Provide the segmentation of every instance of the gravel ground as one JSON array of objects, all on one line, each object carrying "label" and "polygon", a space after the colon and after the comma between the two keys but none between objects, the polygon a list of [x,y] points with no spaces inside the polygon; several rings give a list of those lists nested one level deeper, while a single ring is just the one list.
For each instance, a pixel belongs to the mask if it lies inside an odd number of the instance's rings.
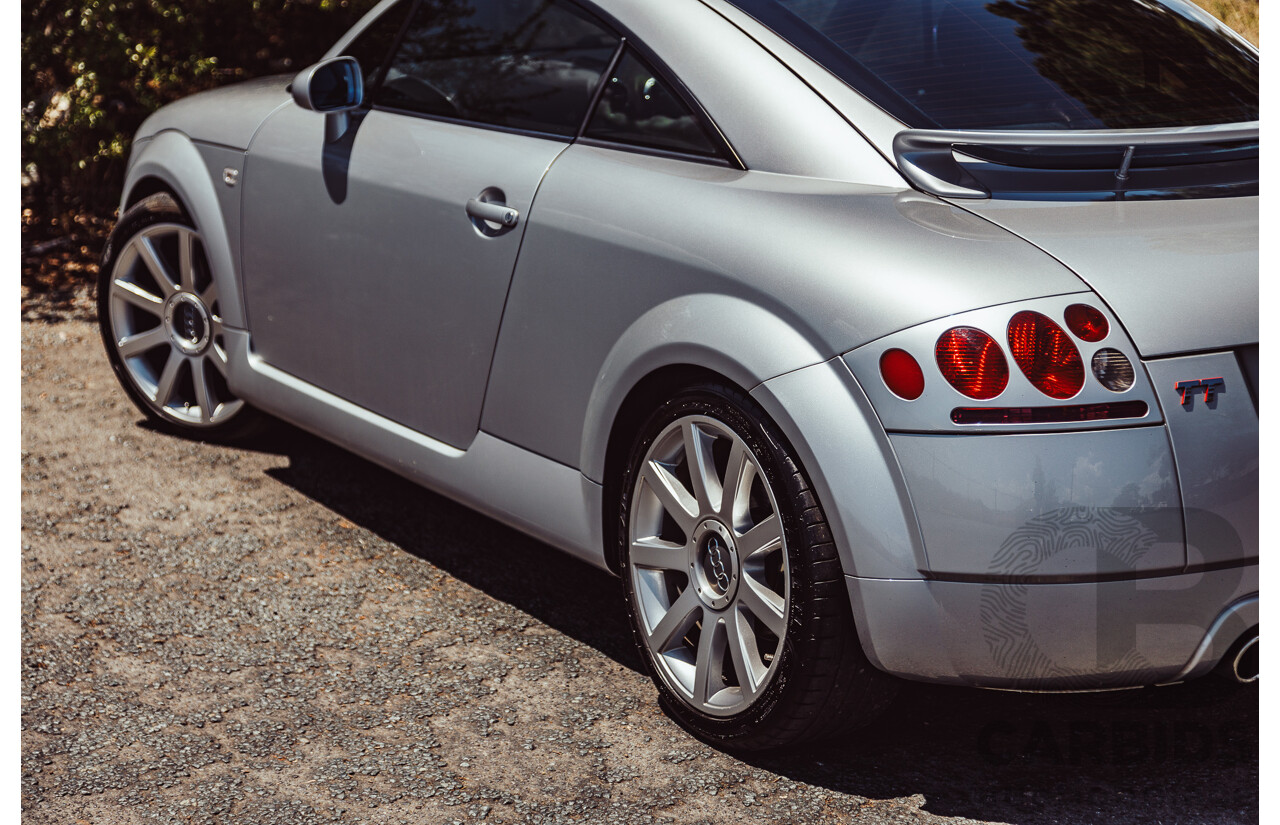
[{"label": "gravel ground", "polygon": [[1162,689],[1079,696],[1030,696],[906,684],[886,718],[845,741],[747,762],[702,745],[663,716],[626,635],[619,581],[284,424],[241,448],[200,444],[151,431],[116,386],[91,323],[29,312],[22,326],[22,804],[28,823],[343,823],[782,822],[1239,823],[1258,819],[1257,692],[1209,681]]}]

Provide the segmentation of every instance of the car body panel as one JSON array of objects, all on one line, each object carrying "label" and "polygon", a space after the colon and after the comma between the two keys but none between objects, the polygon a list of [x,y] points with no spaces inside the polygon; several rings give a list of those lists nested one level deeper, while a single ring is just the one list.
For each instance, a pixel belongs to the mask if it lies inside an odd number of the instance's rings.
[{"label": "car body panel", "polygon": [[750,394],[781,429],[798,455],[823,506],[845,574],[873,579],[918,579],[927,566],[921,532],[900,467],[887,436],[854,375],[842,359],[835,359],[784,374],[755,387]]},{"label": "car body panel", "polygon": [[1162,426],[1084,432],[995,435],[895,434],[889,436],[921,524],[929,566],[926,572],[936,578],[968,578],[993,581],[1012,577],[1027,581],[1086,580],[1138,573],[1180,572],[1185,564],[1185,546],[1177,482],[1168,435]]},{"label": "car body panel", "polygon": [[[1188,563],[1194,567],[1257,561],[1259,554],[1259,425],[1257,409],[1234,351],[1147,361],[1146,365],[1164,409],[1176,462],[1186,523]],[[1188,389],[1185,400],[1177,385],[1187,380],[1221,379]]]},{"label": "car body panel", "polygon": [[[684,356],[674,343],[728,354],[722,360],[739,359],[745,369],[726,373],[745,387],[831,357],[896,330],[964,309],[1080,290],[1082,283],[1055,261],[999,229],[938,200],[912,192],[756,172],[745,172],[576,144],[560,155],[542,184],[518,262],[494,361],[483,424],[487,431],[600,478],[604,460],[597,430],[583,431],[589,405],[604,413],[613,407],[591,401],[597,392],[622,400],[609,386],[635,362],[632,379]],[[707,302],[702,296],[724,296],[737,304],[718,313],[690,315],[685,300]],[[941,266],[949,273],[945,280],[933,275]],[[645,353],[667,347],[666,357]]]},{"label": "car body panel", "polygon": [[291,76],[275,75],[199,93],[167,105],[147,118],[137,132],[138,139],[148,138],[167,130],[181,131],[204,142],[235,149],[246,149],[260,125],[272,112],[291,101],[287,89]]},{"label": "car body panel", "polygon": [[[253,324],[255,349],[268,363],[422,433],[464,448],[477,433],[488,370],[512,273],[534,195],[546,169],[567,144],[562,141],[471,127],[373,110],[354,123],[341,142],[326,144],[323,115],[289,106],[265,123],[248,154],[244,187],[246,309]],[[514,227],[485,235],[466,213],[467,202],[497,187],[500,199],[522,216]]]},{"label": "car body panel", "polygon": [[[1104,582],[1041,584],[846,578],[863,648],[876,666],[901,678],[938,683],[1026,690],[1093,690],[1165,683],[1205,671],[1248,629],[1257,625],[1258,566],[1252,565],[1211,571]],[[1233,614],[1220,626],[1216,620],[1225,614]],[[1215,634],[1224,627],[1236,635]]]},{"label": "car body panel", "polygon": [[1110,305],[1145,358],[1258,343],[1258,198],[1232,197],[1068,203],[1002,200],[963,201],[964,207],[1039,246],[1075,272]]},{"label": "car body panel", "polygon": [[233,330],[226,335],[231,389],[244,398],[250,398],[257,407],[349,449],[413,481],[451,497],[502,522],[548,542],[593,565],[606,569],[600,516],[601,488],[575,470],[481,432],[465,452],[412,430],[273,367],[253,352],[249,333]]}]

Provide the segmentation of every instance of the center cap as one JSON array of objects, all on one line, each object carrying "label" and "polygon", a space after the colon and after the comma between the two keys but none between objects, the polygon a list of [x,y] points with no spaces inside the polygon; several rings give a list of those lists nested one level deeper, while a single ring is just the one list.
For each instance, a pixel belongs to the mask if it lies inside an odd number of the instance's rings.
[{"label": "center cap", "polygon": [[180,349],[189,354],[198,354],[204,351],[209,344],[211,336],[211,325],[208,312],[198,297],[189,292],[176,292],[166,303],[164,311],[164,325],[171,339]]},{"label": "center cap", "polygon": [[726,526],[713,519],[707,519],[699,524],[693,531],[694,558],[690,562],[692,580],[702,601],[713,609],[722,609],[731,603],[736,594],[739,578],[739,560],[732,533]]}]

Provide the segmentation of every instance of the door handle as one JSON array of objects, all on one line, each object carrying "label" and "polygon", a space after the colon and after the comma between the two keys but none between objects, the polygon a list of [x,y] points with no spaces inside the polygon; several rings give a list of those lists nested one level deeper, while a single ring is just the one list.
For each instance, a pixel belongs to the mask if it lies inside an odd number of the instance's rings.
[{"label": "door handle", "polygon": [[519,212],[515,209],[500,203],[482,201],[476,198],[471,198],[466,205],[466,213],[473,218],[499,224],[506,227],[512,227],[517,224],[519,217]]}]

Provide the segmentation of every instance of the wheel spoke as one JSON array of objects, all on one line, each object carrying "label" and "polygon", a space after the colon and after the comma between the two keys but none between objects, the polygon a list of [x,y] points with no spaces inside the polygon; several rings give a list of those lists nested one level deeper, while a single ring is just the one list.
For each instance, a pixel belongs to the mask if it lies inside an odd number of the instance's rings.
[{"label": "wheel spoke", "polygon": [[213,305],[218,301],[219,295],[216,282],[211,279],[209,284],[203,293],[201,293],[200,297],[205,306],[212,312]]},{"label": "wheel spoke", "polygon": [[131,305],[143,310],[157,317],[161,316],[164,303],[164,299],[153,294],[132,283],[118,279],[112,282],[114,295]]},{"label": "wheel spoke", "polygon": [[693,497],[664,465],[651,459],[646,466],[645,481],[657,496],[663,507],[679,525],[687,537],[692,531],[698,515],[697,502]]},{"label": "wheel spoke", "polygon": [[654,537],[648,537],[633,541],[630,551],[630,561],[635,566],[647,568],[685,572],[687,553],[684,546]]},{"label": "wheel spoke", "polygon": [[228,376],[228,357],[224,350],[215,342],[210,349],[208,359],[214,366],[225,380]]},{"label": "wheel spoke", "polygon": [[736,540],[740,557],[744,562],[756,555],[765,555],[780,547],[782,542],[781,523],[775,512],[749,529]]},{"label": "wheel spoke", "polygon": [[196,401],[200,411],[200,418],[202,423],[209,423],[213,415],[215,406],[208,386],[205,366],[206,358],[196,358],[191,361],[192,379],[196,396]]},{"label": "wheel spoke", "polygon": [[718,495],[720,485],[715,473],[715,469],[709,449],[712,439],[708,437],[698,425],[691,421],[685,421],[682,426],[682,431],[686,461],[691,480],[692,492],[696,501],[698,513],[709,513],[713,510],[711,500],[713,495]]},{"label": "wheel spoke", "polygon": [[700,602],[694,587],[686,587],[647,636],[650,649],[659,654],[666,649],[672,639],[681,631],[685,630],[690,623],[694,613],[700,609]]},{"label": "wheel spoke", "polygon": [[181,288],[187,292],[195,293],[194,242],[194,233],[187,231],[178,232],[179,260],[178,268]]},{"label": "wheel spoke", "polygon": [[785,630],[785,602],[782,597],[754,579],[751,575],[745,574],[741,577],[738,592],[738,601],[741,606],[764,624],[775,636],[782,638]]},{"label": "wheel spoke", "polygon": [[168,342],[168,338],[163,327],[156,327],[146,331],[120,339],[117,343],[118,351],[122,359],[140,355],[153,348]]},{"label": "wheel spoke", "polygon": [[171,351],[161,375],[157,383],[155,402],[162,407],[167,405],[172,396],[175,387],[179,369],[185,360],[183,356]]},{"label": "wheel spoke", "polygon": [[[728,457],[717,514],[727,524],[734,525],[740,509],[745,516],[747,509],[747,499],[750,493],[749,472],[753,469],[745,447],[741,442],[735,439]],[[746,480],[746,490],[741,490]]]},{"label": "wheel spoke", "polygon": [[167,271],[150,239],[144,236],[138,236],[134,242],[139,254],[159,287],[164,293],[166,299],[175,292],[177,288],[176,282]]},{"label": "wheel spoke", "polygon": [[745,694],[754,695],[757,691],[767,669],[760,657],[756,635],[745,615],[739,610],[734,610],[729,613],[730,623],[728,645],[731,658],[741,686]]},{"label": "wheel spoke", "polygon": [[707,703],[717,690],[722,677],[727,637],[726,628],[720,620],[704,611],[702,627],[697,653],[693,694],[696,702]]}]

